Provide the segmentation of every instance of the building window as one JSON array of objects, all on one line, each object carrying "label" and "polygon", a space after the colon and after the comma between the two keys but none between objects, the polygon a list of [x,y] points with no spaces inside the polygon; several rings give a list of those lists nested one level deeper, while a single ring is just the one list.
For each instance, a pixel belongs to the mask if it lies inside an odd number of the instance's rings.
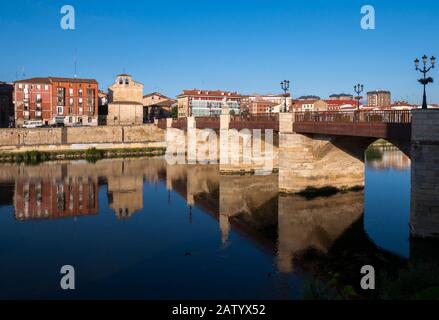
[{"label": "building window", "polygon": [[37,85],[37,90],[41,90],[41,85]]},{"label": "building window", "polygon": [[63,107],[58,107],[57,110],[58,114],[62,115],[63,113]]},{"label": "building window", "polygon": [[64,106],[65,104],[65,88],[59,87],[56,89],[57,95],[57,106]]},{"label": "building window", "polygon": [[78,92],[78,97],[82,97],[83,95],[83,91],[81,88]]},{"label": "building window", "polygon": [[92,118],[90,117],[88,117],[88,123],[91,123],[92,122]]},{"label": "building window", "polygon": [[72,123],[72,117],[69,117],[69,123]]},{"label": "building window", "polygon": [[45,91],[48,91],[49,87],[48,85],[45,85],[44,88]]},{"label": "building window", "polygon": [[129,79],[127,77],[125,80],[125,84],[128,85],[129,83]]},{"label": "building window", "polygon": [[73,96],[73,90],[71,87],[69,90],[69,95],[72,96]]}]

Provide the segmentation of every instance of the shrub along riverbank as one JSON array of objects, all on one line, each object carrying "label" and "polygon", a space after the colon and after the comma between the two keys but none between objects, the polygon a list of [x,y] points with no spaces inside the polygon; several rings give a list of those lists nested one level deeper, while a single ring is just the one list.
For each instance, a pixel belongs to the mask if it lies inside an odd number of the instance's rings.
[{"label": "shrub along riverbank", "polygon": [[85,159],[92,162],[105,158],[131,157],[142,156],[156,156],[163,155],[167,149],[163,148],[140,148],[108,149],[101,149],[91,148],[86,150],[44,151],[32,151],[13,153],[0,153],[0,163],[5,162],[12,163],[10,162],[23,163],[38,163],[53,160],[66,160]]}]

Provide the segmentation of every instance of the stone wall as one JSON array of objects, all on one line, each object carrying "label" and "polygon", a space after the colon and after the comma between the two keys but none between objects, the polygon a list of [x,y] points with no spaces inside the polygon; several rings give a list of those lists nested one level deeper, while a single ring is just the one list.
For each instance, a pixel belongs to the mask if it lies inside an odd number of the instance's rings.
[{"label": "stone wall", "polygon": [[[332,187],[341,189],[364,186],[364,165],[363,160],[340,148],[336,138],[327,136],[308,136],[292,133],[290,134],[282,133],[280,137],[279,148],[279,189],[283,192],[301,192],[310,187],[315,188]],[[356,146],[353,139],[351,149],[364,150],[363,144]]]},{"label": "stone wall", "polygon": [[410,224],[412,236],[424,238],[439,237],[439,172],[438,168],[439,160],[439,111],[435,110],[416,110],[412,112],[412,135],[411,158],[412,162],[411,171],[411,220]]},{"label": "stone wall", "polygon": [[12,129],[0,129],[0,150],[13,152],[16,151],[26,151],[30,148],[36,149],[40,149],[54,148],[61,149],[65,146],[70,150],[72,145],[80,145],[119,144],[146,143],[157,142],[164,143],[165,139],[165,132],[151,123],[146,125],[123,126],[76,127],[60,128],[46,128],[26,129],[22,128]]},{"label": "stone wall", "polygon": [[345,139],[334,136],[312,135],[307,135],[297,134],[293,132],[294,114],[280,113],[280,120],[279,147],[279,188],[281,192],[290,193],[294,193],[303,191],[310,187],[314,188],[333,187],[341,189],[350,188],[364,185],[364,150],[370,144],[371,140],[358,138],[352,139]]}]

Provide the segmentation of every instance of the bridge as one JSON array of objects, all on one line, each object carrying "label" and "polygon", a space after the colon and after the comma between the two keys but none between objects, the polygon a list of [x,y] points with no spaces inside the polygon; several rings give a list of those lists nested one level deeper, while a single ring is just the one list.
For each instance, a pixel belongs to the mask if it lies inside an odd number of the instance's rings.
[{"label": "bridge", "polygon": [[[329,112],[294,112],[294,132],[306,134],[324,134],[365,137],[402,140],[409,141],[411,137],[411,112],[407,110],[387,110],[383,111],[351,111]],[[279,114],[267,115],[230,116],[229,129],[271,129],[278,133],[279,129]],[[195,117],[196,129],[207,129],[220,130],[220,117],[216,116],[214,117]],[[187,118],[179,118],[177,119],[172,119],[169,126],[173,128],[182,129],[187,129]],[[158,119],[158,128],[167,129],[167,119]]]},{"label": "bridge", "polygon": [[[246,129],[272,129],[277,132],[279,131],[279,117],[276,113],[272,115],[260,115],[238,116],[230,116],[229,129],[235,129],[239,130]],[[220,130],[220,117],[216,116],[210,117],[194,117],[196,129],[207,129]],[[183,130],[187,128],[187,118],[179,118],[177,119],[159,119],[157,124],[159,128],[164,129],[170,127]]]},{"label": "bridge", "polygon": [[[364,187],[364,174],[365,150],[375,141],[381,138],[389,141],[411,158],[411,234],[415,237],[439,237],[439,175],[436,168],[439,161],[439,110],[416,110],[410,111],[391,110],[385,111],[314,112],[281,113],[277,115],[262,115],[242,117],[225,114],[215,117],[193,117],[178,119],[160,119],[156,125],[164,129],[174,128],[179,129],[211,129],[219,132],[219,140],[215,142],[222,148],[227,148],[224,154],[222,149],[218,154],[220,161],[220,171],[225,172],[239,172],[248,171],[253,172],[265,164],[259,161],[261,157],[272,157],[274,167],[279,170],[279,188],[281,192],[294,193],[330,187],[342,190],[346,190]],[[264,149],[263,154],[256,157],[252,154],[243,154],[244,145],[252,146],[251,141],[261,137],[253,137],[252,129],[272,129],[275,133],[272,148]],[[224,155],[236,155],[241,159],[250,159],[250,164],[242,161],[237,165],[222,161]],[[168,146],[174,146],[176,142],[168,141]],[[186,144],[185,139],[179,139],[180,143]],[[198,147],[200,140],[193,144]]]}]

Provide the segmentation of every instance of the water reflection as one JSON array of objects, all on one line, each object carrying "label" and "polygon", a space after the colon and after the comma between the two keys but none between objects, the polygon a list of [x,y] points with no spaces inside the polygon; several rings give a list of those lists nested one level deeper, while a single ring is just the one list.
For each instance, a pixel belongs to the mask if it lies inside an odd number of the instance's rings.
[{"label": "water reflection", "polygon": [[383,145],[373,148],[378,152],[379,156],[376,158],[367,161],[368,167],[378,170],[386,170],[390,169],[401,170],[409,170],[411,165],[411,161],[409,157],[398,149],[398,148],[392,145]]},{"label": "water reflection", "polygon": [[[273,271],[266,269],[265,258],[252,256],[255,250],[269,259],[270,263],[279,275],[291,275],[294,280],[281,281],[277,278],[258,279],[250,285],[242,274],[242,279],[233,277],[235,283],[227,287],[227,281],[213,285],[206,291],[196,291],[195,287],[181,292],[177,289],[172,293],[148,292],[147,297],[218,297],[218,292],[228,292],[220,298],[233,298],[231,291],[237,284],[241,287],[243,298],[260,297],[298,297],[298,275],[303,278],[306,274],[323,275],[329,272],[344,272],[346,281],[357,281],[359,267],[368,263],[389,268],[403,261],[399,256],[375,244],[375,238],[386,237],[386,229],[373,236],[376,226],[371,223],[369,231],[365,225],[365,206],[367,216],[372,217],[378,214],[374,208],[367,209],[364,191],[340,193],[331,196],[310,198],[294,195],[278,195],[278,175],[260,176],[236,176],[219,174],[218,165],[167,165],[164,159],[155,158],[101,160],[94,164],[83,161],[43,163],[37,166],[15,165],[0,165],[0,186],[5,196],[1,199],[0,212],[5,205],[12,205],[16,222],[26,224],[38,220],[92,216],[95,220],[111,211],[114,220],[132,221],[132,224],[113,226],[117,231],[127,235],[120,244],[124,249],[134,245],[140,249],[135,252],[120,251],[119,259],[112,261],[113,268],[120,269],[130,256],[149,260],[154,251],[154,262],[158,272],[170,263],[165,243],[175,241],[174,247],[179,249],[180,243],[189,243],[193,246],[208,246],[206,256],[189,265],[198,271],[192,280],[198,282],[200,262],[215,261],[219,279],[230,277],[230,273],[221,274],[221,268],[227,270],[231,261],[222,260],[225,254],[239,247],[242,252],[234,258],[234,265],[271,275]],[[409,164],[406,157],[400,152],[384,149],[382,159],[368,162],[371,169],[393,168],[405,170]],[[96,243],[94,261],[88,261],[78,252],[80,263],[93,263],[97,267],[108,264],[108,258],[100,257],[109,249]],[[199,228],[199,213],[215,219],[205,223],[197,236],[192,228]],[[211,236],[213,230],[217,230],[219,236],[216,244],[201,240]],[[155,269],[149,265],[136,265],[132,273]],[[166,200],[157,198],[151,190],[162,190],[167,193]],[[186,265],[183,255],[175,258],[170,265]],[[98,294],[103,294],[109,286],[108,282],[95,290]],[[151,215],[152,210],[166,208],[160,217]],[[85,236],[99,237],[103,231],[95,227],[95,231]],[[149,228],[141,235],[136,234],[137,228]],[[0,226],[0,232],[5,232],[10,225],[6,224]],[[172,283],[160,283],[161,288],[167,288]],[[140,295],[127,295],[131,297],[146,297],[143,291]],[[186,281],[179,278],[172,280],[178,284]],[[129,275],[124,275],[119,281],[123,284]],[[75,247],[74,239],[63,239],[71,242],[70,246]],[[166,282],[167,276],[162,274],[158,276]],[[185,256],[192,256],[192,251],[185,251]],[[169,213],[175,213],[174,218],[165,216]],[[282,293],[274,293],[280,286]],[[174,231],[158,232],[154,230],[170,230]],[[185,224],[179,220],[184,215]],[[18,243],[19,238],[11,238]]]}]

